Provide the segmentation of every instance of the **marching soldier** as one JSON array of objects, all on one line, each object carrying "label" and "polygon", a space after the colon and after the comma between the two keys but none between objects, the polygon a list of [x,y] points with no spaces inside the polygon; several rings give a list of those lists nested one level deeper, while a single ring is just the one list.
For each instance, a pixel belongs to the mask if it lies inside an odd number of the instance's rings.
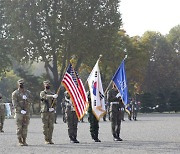
[{"label": "marching soldier", "polygon": [[28,127],[30,119],[30,113],[31,99],[31,95],[30,91],[25,89],[24,86],[24,81],[25,80],[21,79],[19,80],[18,81],[18,89],[13,92],[12,95],[12,102],[14,106],[15,110],[16,123],[17,127],[17,134],[20,146],[28,146],[28,144],[26,142]]},{"label": "marching soldier", "polygon": [[77,139],[77,130],[78,120],[73,104],[71,99],[70,96],[66,90],[64,94],[65,96],[65,100],[66,108],[66,112],[65,110],[67,120],[66,120],[68,127],[68,133],[70,140],[71,143],[79,143],[79,141]]},{"label": "marching soldier", "polygon": [[89,104],[88,113],[89,117],[87,118],[90,120],[88,120],[90,124],[90,131],[92,139],[96,142],[101,142],[101,139],[100,141],[98,137],[99,131],[99,121],[98,121],[93,113],[91,103],[90,93],[88,93],[88,100]]},{"label": "marching soldier", "polygon": [[3,132],[3,127],[5,119],[5,105],[2,100],[2,94],[0,94],[0,132],[3,133],[4,131]]},{"label": "marching soldier", "polygon": [[43,125],[43,133],[45,137],[45,144],[55,144],[52,141],[52,136],[54,128],[55,114],[55,110],[56,102],[53,100],[55,99],[59,96],[58,95],[51,92],[50,89],[50,81],[45,81],[43,82],[44,88],[44,90],[40,92],[41,106],[41,111],[40,109],[41,115],[41,117]]},{"label": "marching soldier", "polygon": [[121,137],[120,139],[120,135],[121,119],[121,104],[122,102],[120,98],[120,95],[115,85],[113,83],[113,85],[112,89],[108,91],[108,94],[107,99],[108,97],[108,101],[110,104],[110,116],[111,126],[113,138],[114,141],[122,141]]}]

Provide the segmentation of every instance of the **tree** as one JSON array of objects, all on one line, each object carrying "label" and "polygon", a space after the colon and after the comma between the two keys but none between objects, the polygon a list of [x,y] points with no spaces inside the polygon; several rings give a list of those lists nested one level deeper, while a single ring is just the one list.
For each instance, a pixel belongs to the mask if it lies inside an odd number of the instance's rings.
[{"label": "tree", "polygon": [[5,39],[6,39],[5,35],[4,26],[4,2],[3,0],[0,4],[0,74],[4,73],[10,68],[11,64],[10,58],[9,57],[8,50],[5,44],[4,43]]},{"label": "tree", "polygon": [[[175,81],[177,80],[177,76],[173,76],[174,69],[175,69],[173,64],[174,60],[174,52],[172,47],[165,37],[159,33],[153,32],[145,32],[142,38],[143,45],[144,44],[149,55],[149,59],[146,72],[144,86],[144,91],[151,93],[155,95],[157,100],[161,106],[165,109],[165,107],[168,102],[168,100],[170,96],[171,91],[173,91],[176,86],[177,83]],[[163,98],[163,102],[161,102],[162,100]]]},{"label": "tree", "polygon": [[11,51],[12,55],[21,61],[26,62],[30,60],[43,61],[45,65],[47,76],[53,84],[55,89],[57,89],[62,77],[66,67],[72,55],[76,55],[77,59],[76,68],[79,68],[83,60],[89,62],[98,54],[111,49],[114,41],[114,35],[116,35],[121,23],[120,13],[118,11],[119,0],[105,1],[107,0],[83,0],[85,1],[77,0],[49,0],[45,1],[39,0],[21,0],[17,1],[5,1],[5,6],[6,10],[5,15],[6,28],[8,40],[6,42]]}]

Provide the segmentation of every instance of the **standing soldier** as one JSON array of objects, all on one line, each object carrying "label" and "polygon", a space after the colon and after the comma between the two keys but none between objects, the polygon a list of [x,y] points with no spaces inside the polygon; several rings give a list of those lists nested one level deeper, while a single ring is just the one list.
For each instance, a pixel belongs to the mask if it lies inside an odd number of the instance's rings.
[{"label": "standing soldier", "polygon": [[101,139],[100,141],[98,137],[99,131],[99,121],[98,121],[93,113],[91,103],[90,93],[88,93],[88,100],[89,104],[88,113],[89,117],[87,118],[90,120],[88,120],[90,124],[90,131],[92,139],[96,142],[101,142]]},{"label": "standing soldier", "polygon": [[63,97],[61,104],[61,109],[63,117],[63,122],[66,123],[66,113],[65,115],[66,108],[65,99]]},{"label": "standing soldier", "polygon": [[0,94],[0,133],[1,131],[3,134],[4,130],[3,132],[3,127],[5,119],[5,105],[2,100],[2,94]]},{"label": "standing soldier", "polygon": [[136,122],[137,118],[138,106],[138,105],[136,101],[135,100],[132,104],[132,110],[133,120],[135,120]]},{"label": "standing soldier", "polygon": [[130,103],[127,104],[127,109],[129,110],[128,119],[131,120],[132,120],[132,105],[133,99],[131,99]]},{"label": "standing soldier", "polygon": [[54,101],[58,96],[58,95],[51,92],[50,89],[50,81],[45,81],[43,82],[44,86],[44,91],[41,91],[40,94],[41,104],[41,108],[40,113],[41,111],[41,117],[43,125],[43,133],[45,137],[45,144],[55,144],[52,141],[52,136],[54,127],[55,115],[55,109],[56,103]]},{"label": "standing soldier", "polygon": [[66,90],[64,94],[65,96],[65,100],[66,108],[66,112],[65,110],[66,115],[67,121],[66,120],[68,127],[68,133],[70,140],[71,143],[79,143],[79,141],[77,139],[77,131],[78,119],[73,105],[70,96]]},{"label": "standing soldier", "polygon": [[24,86],[24,81],[25,80],[21,79],[19,80],[18,81],[18,89],[13,92],[12,95],[12,102],[14,106],[15,110],[16,123],[17,127],[17,134],[20,146],[27,146],[28,144],[26,142],[28,127],[30,119],[30,112],[31,100],[31,96],[30,91],[25,89]]},{"label": "standing soldier", "polygon": [[122,101],[121,100],[120,95],[115,85],[113,83],[113,85],[112,89],[108,91],[108,97],[107,95],[108,101],[110,104],[110,117],[112,132],[114,142],[115,141],[122,141],[122,139],[120,137],[121,120],[121,105]]}]

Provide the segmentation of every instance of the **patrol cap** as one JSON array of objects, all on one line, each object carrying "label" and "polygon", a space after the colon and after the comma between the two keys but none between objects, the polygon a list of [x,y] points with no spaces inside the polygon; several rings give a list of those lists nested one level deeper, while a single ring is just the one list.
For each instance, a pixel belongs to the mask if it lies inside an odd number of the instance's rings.
[{"label": "patrol cap", "polygon": [[16,82],[19,84],[24,84],[24,80],[22,79],[20,79]]},{"label": "patrol cap", "polygon": [[42,83],[45,85],[47,85],[51,83],[49,82],[51,81],[47,80]]}]

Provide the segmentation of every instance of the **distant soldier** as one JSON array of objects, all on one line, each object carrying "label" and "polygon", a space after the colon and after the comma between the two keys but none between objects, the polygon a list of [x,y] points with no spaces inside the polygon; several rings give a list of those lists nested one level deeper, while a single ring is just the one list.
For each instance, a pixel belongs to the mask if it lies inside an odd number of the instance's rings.
[{"label": "distant soldier", "polygon": [[65,100],[66,108],[66,112],[65,110],[66,115],[67,121],[66,120],[68,127],[68,133],[70,140],[71,143],[79,143],[79,141],[77,139],[77,133],[78,119],[76,114],[75,109],[73,105],[73,103],[70,97],[70,96],[66,90],[64,94],[65,96]]},{"label": "distant soldier", "polygon": [[0,133],[1,131],[3,134],[4,130],[3,132],[3,127],[5,119],[5,113],[6,115],[5,108],[5,104],[3,102],[2,98],[2,94],[0,94]]},{"label": "distant soldier", "polygon": [[90,124],[90,131],[92,139],[96,142],[101,142],[101,139],[100,141],[98,137],[99,131],[99,122],[95,116],[92,110],[91,100],[90,95],[90,93],[88,93],[88,100],[89,104],[88,113],[88,119],[90,120],[88,120]]},{"label": "distant soldier", "polygon": [[135,100],[132,104],[132,112],[133,120],[135,120],[136,122],[137,118],[138,106],[138,105],[136,101]]},{"label": "distant soldier", "polygon": [[50,91],[50,80],[49,82],[48,80],[43,82],[44,88],[44,90],[40,92],[41,106],[41,111],[40,109],[41,115],[41,117],[43,125],[43,133],[45,137],[45,144],[55,144],[52,141],[52,136],[54,128],[55,115],[55,111],[56,103],[54,99],[55,99],[59,96]]},{"label": "distant soldier", "polygon": [[122,139],[120,137],[121,120],[121,105],[122,101],[121,100],[120,95],[115,85],[113,83],[113,86],[111,90],[109,90],[107,95],[108,101],[110,104],[110,116],[111,126],[113,138],[114,141],[122,141]]},{"label": "distant soldier", "polygon": [[21,79],[19,80],[18,81],[18,89],[13,92],[12,95],[12,102],[14,106],[15,110],[15,114],[17,129],[17,134],[20,146],[27,146],[28,144],[26,142],[28,127],[30,119],[30,112],[31,100],[31,95],[30,91],[25,89],[24,86],[24,81],[25,80]]},{"label": "distant soldier", "polygon": [[132,120],[132,104],[133,100],[132,100],[127,104],[127,108],[129,112],[128,115],[128,119],[131,120]]},{"label": "distant soldier", "polygon": [[61,109],[63,117],[63,122],[66,123],[66,113],[65,115],[66,108],[65,99],[63,97],[61,104]]}]

